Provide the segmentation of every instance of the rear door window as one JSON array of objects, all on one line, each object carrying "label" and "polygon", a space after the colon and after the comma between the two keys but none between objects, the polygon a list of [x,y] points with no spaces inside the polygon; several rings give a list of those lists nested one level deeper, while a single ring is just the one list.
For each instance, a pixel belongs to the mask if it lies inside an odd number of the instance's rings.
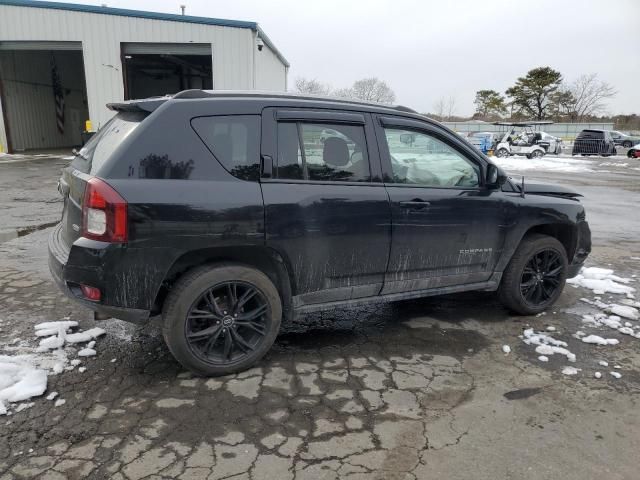
[{"label": "rear door window", "polygon": [[196,133],[215,157],[229,173],[244,180],[257,181],[259,177],[260,163],[259,155],[260,135],[260,117],[256,115],[232,115],[228,116],[220,116],[200,117],[192,119],[191,124]]},{"label": "rear door window", "polygon": [[120,112],[99,130],[82,148],[77,154],[71,166],[85,173],[89,173],[94,174],[112,154],[116,149],[136,128],[140,123],[149,114],[142,112]]},{"label": "rear door window", "polygon": [[371,176],[364,127],[360,125],[327,124],[306,122],[278,122],[278,161],[277,176],[281,179],[288,179],[318,181],[333,181],[366,182],[371,181]]}]

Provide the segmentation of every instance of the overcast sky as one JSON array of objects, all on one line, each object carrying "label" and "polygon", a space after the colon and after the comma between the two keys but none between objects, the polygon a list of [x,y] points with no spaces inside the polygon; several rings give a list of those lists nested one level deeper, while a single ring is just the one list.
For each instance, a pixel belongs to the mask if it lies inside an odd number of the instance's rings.
[{"label": "overcast sky", "polygon": [[106,4],[115,7],[178,13],[180,3],[186,4],[189,15],[257,21],[291,64],[288,85],[293,86],[296,77],[316,78],[337,88],[349,86],[359,78],[375,76],[387,82],[397,94],[397,102],[423,112],[432,111],[439,98],[455,97],[457,115],[469,115],[474,111],[473,99],[478,89],[494,89],[502,92],[533,67],[549,66],[561,72],[567,82],[584,73],[595,73],[618,90],[617,96],[609,102],[609,113],[640,113],[640,0],[517,0],[320,0],[175,0],[101,0],[74,3]]}]

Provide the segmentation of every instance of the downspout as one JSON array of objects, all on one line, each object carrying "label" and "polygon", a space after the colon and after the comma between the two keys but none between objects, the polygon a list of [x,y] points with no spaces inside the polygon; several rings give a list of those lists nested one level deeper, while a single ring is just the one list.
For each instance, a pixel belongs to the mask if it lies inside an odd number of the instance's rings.
[{"label": "downspout", "polygon": [[257,61],[256,54],[257,46],[256,48],[257,39],[257,35],[258,35],[257,31],[252,31],[252,41],[251,45],[253,69],[252,82],[252,89],[256,91],[257,81],[256,83],[257,71]]}]

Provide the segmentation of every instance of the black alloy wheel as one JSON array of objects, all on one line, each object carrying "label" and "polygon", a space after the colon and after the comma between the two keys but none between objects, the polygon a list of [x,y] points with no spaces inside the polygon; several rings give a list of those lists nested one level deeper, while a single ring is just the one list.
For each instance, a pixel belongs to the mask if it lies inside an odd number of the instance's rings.
[{"label": "black alloy wheel", "polygon": [[498,291],[498,296],[503,305],[516,314],[525,315],[533,315],[541,312],[555,303],[563,291],[568,272],[568,263],[566,250],[562,243],[556,238],[542,234],[534,233],[525,236],[516,250],[503,274]]},{"label": "black alloy wheel", "polygon": [[278,290],[270,277],[256,268],[246,265],[226,263],[219,263],[195,268],[180,277],[170,290],[163,306],[163,336],[173,356],[185,367],[198,375],[217,376],[239,372],[255,365],[271,348],[280,329],[282,318],[282,301]]},{"label": "black alloy wheel", "polygon": [[187,315],[185,326],[185,336],[192,351],[204,361],[217,365],[226,365],[238,362],[255,350],[269,330],[268,304],[264,295],[253,285],[242,282],[231,281],[216,285],[202,293],[192,305]]},{"label": "black alloy wheel", "polygon": [[559,254],[556,250],[543,250],[533,255],[526,264],[521,277],[520,286],[520,291],[523,298],[530,305],[535,307],[548,304],[550,299],[554,298],[564,273],[564,266]]}]

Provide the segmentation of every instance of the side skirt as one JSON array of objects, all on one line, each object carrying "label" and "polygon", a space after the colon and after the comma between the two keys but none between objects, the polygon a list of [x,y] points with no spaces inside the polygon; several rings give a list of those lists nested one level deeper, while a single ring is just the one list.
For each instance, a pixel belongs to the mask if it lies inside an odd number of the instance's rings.
[{"label": "side skirt", "polygon": [[403,292],[345,300],[312,304],[308,304],[294,308],[295,314],[299,314],[345,306],[358,306],[380,301],[384,302],[388,302],[433,296],[468,291],[496,291],[499,285],[501,275],[494,274],[490,280],[483,282],[435,288],[431,289],[414,291]]}]

